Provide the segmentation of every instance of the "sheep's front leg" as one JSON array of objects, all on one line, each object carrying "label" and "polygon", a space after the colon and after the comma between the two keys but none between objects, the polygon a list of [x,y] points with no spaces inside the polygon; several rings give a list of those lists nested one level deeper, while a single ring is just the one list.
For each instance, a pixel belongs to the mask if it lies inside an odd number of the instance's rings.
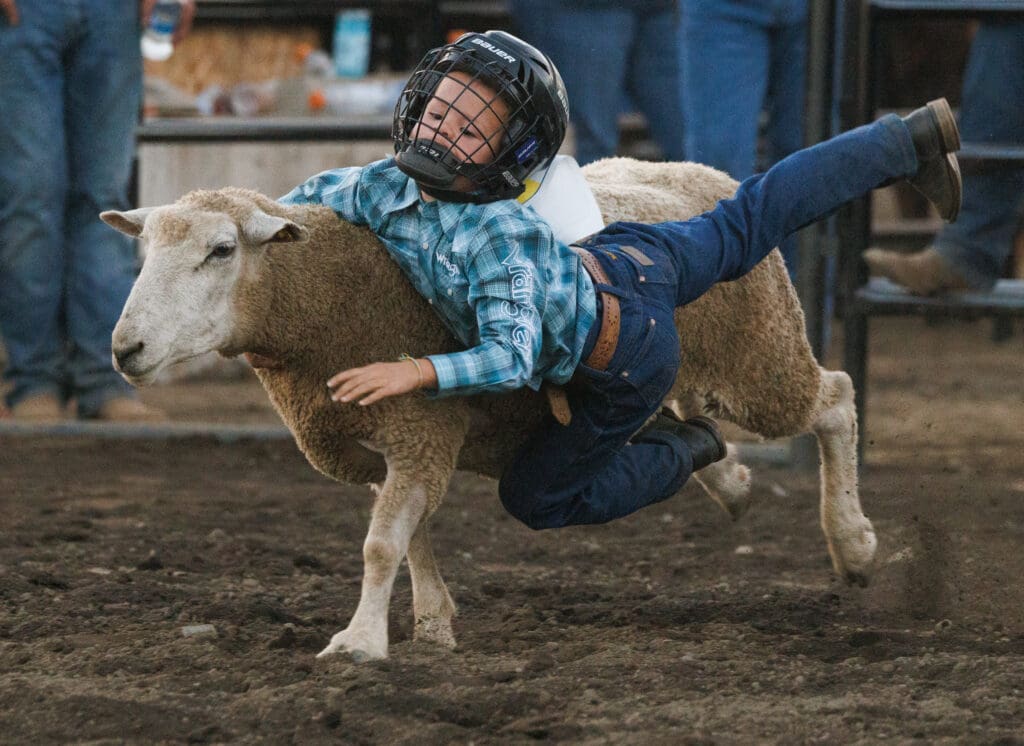
[{"label": "sheep's front leg", "polygon": [[877,540],[872,524],[862,511],[858,491],[857,462],[857,425],[852,382],[845,372],[823,371],[816,414],[812,426],[819,442],[821,457],[821,523],[835,571],[848,582],[866,586],[872,573]]},{"label": "sheep's front leg", "polygon": [[451,622],[456,609],[438,569],[430,540],[428,519],[424,517],[413,535],[409,549],[408,560],[412,584],[415,625],[414,638],[419,641],[426,641],[453,649],[456,644]]},{"label": "sheep's front leg", "polygon": [[388,645],[388,610],[393,583],[399,566],[408,551],[410,540],[424,516],[428,503],[427,489],[420,483],[396,476],[389,464],[388,476],[375,503],[369,529],[363,548],[365,567],[359,604],[347,628],[334,635],[329,644],[317,657],[321,657],[344,651],[349,653],[356,662],[387,657]]}]

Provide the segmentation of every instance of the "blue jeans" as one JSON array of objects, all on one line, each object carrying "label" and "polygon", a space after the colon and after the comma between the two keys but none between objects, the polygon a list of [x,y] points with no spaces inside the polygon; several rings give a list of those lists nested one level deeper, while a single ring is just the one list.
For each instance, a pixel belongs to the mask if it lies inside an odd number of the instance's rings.
[{"label": "blue jeans", "polygon": [[4,376],[12,386],[7,398],[11,406],[27,396],[48,393],[64,398],[76,397],[81,416],[90,416],[110,397],[130,395],[131,388],[112,369],[110,336],[133,282],[136,264],[133,242],[98,220],[102,209],[127,209],[134,139],[141,98],[141,60],[139,48],[138,0],[18,0],[21,22],[13,28],[0,13],[0,98],[4,116],[0,131],[0,325],[9,357]]},{"label": "blue jeans", "polygon": [[646,118],[651,135],[667,160],[684,160],[683,119],[679,88],[677,13],[675,0],[631,0],[627,3],[603,0],[512,0],[511,9],[516,31],[522,38],[550,56],[560,73],[567,88],[576,141],[576,158],[581,165],[616,154],[619,140],[618,117],[628,98]]},{"label": "blue jeans", "polygon": [[[803,123],[807,45],[807,0],[681,0],[680,45],[683,112],[687,124],[685,149],[688,160],[708,164],[741,181],[761,169],[757,153],[759,124],[762,111],[767,113],[763,161],[768,166],[803,146]],[[791,276],[795,276],[798,243],[792,239],[780,246]]]},{"label": "blue jeans", "polygon": [[[876,187],[917,172],[917,160],[907,127],[897,116],[892,115],[789,156],[764,173],[743,181],[733,198],[719,203],[714,210],[687,221],[655,224],[615,223],[580,243],[599,259],[611,282],[596,289],[614,294],[620,301],[621,329],[615,354],[604,372],[581,364],[567,390],[573,419],[564,427],[550,416],[514,459],[499,483],[499,493],[506,510],[534,529],[610,521],[673,495],[688,479],[694,464],[684,441],[669,433],[657,431],[629,439],[659,407],[673,384],[679,364],[679,346],[673,319],[674,308],[695,300],[717,282],[739,279],[761,261],[782,239]],[[596,336],[595,328],[582,355],[586,359]]]},{"label": "blue jeans", "polygon": [[[963,178],[963,205],[957,221],[945,227],[933,242],[936,249],[969,284],[980,289],[988,289],[1002,276],[1013,247],[1013,238],[1019,223],[1019,212],[1024,201],[1024,168],[1018,163],[993,163],[980,168],[965,168]],[[1024,21],[1010,22],[986,22],[981,25],[973,42],[965,74],[960,112],[960,127],[963,140],[969,143],[1024,143]]]}]

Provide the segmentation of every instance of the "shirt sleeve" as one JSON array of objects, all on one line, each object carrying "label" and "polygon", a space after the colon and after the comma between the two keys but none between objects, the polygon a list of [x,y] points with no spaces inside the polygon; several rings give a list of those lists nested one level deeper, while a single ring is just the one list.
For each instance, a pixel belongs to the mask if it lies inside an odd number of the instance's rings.
[{"label": "shirt sleeve", "polygon": [[474,234],[474,244],[466,271],[470,287],[468,299],[476,316],[479,329],[479,344],[465,351],[428,357],[438,374],[438,396],[505,391],[531,384],[542,347],[542,320],[546,294],[543,273],[544,258],[554,255],[554,240],[546,224],[516,215],[502,215],[484,224]]},{"label": "shirt sleeve", "polygon": [[320,204],[331,208],[343,219],[352,223],[365,225],[369,222],[360,193],[360,184],[363,168],[359,167],[348,167],[325,171],[315,175],[282,197],[278,201],[285,204]]}]

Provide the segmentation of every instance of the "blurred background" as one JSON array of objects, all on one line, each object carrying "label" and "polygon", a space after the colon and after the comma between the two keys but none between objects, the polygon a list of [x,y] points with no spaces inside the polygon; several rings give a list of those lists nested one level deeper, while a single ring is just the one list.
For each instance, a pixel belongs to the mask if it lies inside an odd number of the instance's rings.
[{"label": "blurred background", "polygon": [[[574,125],[563,151],[577,155],[581,163],[609,155],[707,162],[741,179],[794,149],[889,110],[908,109],[942,95],[958,108],[969,49],[986,3],[914,2],[865,21],[871,3],[798,1],[718,4],[718,11],[735,4],[734,17],[701,16],[701,2],[682,0],[587,1],[574,3],[489,0],[458,2],[419,0],[353,3],[334,0],[198,0],[194,28],[166,62],[145,62],[146,93],[143,123],[139,132],[137,201],[144,206],[172,201],[191,188],[240,184],[277,196],[322,168],[364,164],[388,154],[392,106],[408,72],[426,51],[469,30],[502,29],[518,34],[550,54],[566,79],[572,100]],[[924,245],[941,226],[912,189],[900,186],[874,196],[872,244],[911,249]],[[722,122],[719,128],[700,120],[702,111],[722,112],[726,91],[699,88],[704,79],[728,81],[734,98],[747,100],[746,111],[725,114],[750,120]],[[735,46],[710,47],[693,27],[720,36],[719,23],[736,25],[746,37],[732,40],[743,47],[735,60],[700,55],[735,55]],[[600,103],[615,129],[610,136],[581,92],[592,87],[610,91]],[[828,78],[826,94],[806,103],[808,72]],[[1021,276],[1024,262],[1019,251],[1005,269],[1006,276]],[[866,86],[864,67],[874,69],[871,90],[861,95],[852,86]],[[716,153],[708,141],[721,141],[737,155]],[[796,280],[796,250],[786,253]],[[806,127],[808,118],[827,122],[826,127]],[[729,132],[750,130],[749,143]],[[655,54],[662,60],[656,68],[645,58]],[[687,77],[696,95],[686,101]],[[870,49],[856,48],[870,34]],[[798,51],[781,60],[785,47]],[[632,79],[638,69],[647,80]]]},{"label": "blurred background", "polygon": [[[390,121],[394,102],[408,72],[427,50],[468,30],[502,29],[516,33],[547,51],[561,69],[573,64],[532,31],[530,19],[515,16],[512,1],[484,0],[473,2],[438,2],[430,0],[393,0],[363,3],[357,8],[342,0],[198,0],[194,27],[166,62],[145,61],[145,118],[140,133],[140,204],[154,204],[175,199],[188,187],[240,184],[273,194],[286,191],[319,168],[361,164],[390,152]],[[876,43],[888,69],[878,86],[878,105],[883,108],[906,108],[943,94],[957,106],[963,69],[976,21],[967,17],[925,18],[917,16],[888,23]],[[611,88],[620,86],[615,154],[662,160],[666,148],[652,138],[642,109],[631,98],[604,50],[608,41],[598,36],[580,42],[605,56],[591,73]],[[251,158],[243,140],[288,136],[307,142],[302,148],[276,148],[257,159]],[[343,76],[335,74],[353,45],[364,45],[365,75],[358,75],[358,66]],[[924,209],[908,195],[900,195],[899,212],[922,218]],[[199,148],[194,140],[231,137],[235,131],[238,142],[229,147]],[[645,3],[584,2],[569,4],[579,7],[611,6],[624,13]],[[354,17],[366,17],[366,35],[346,36],[346,25]],[[681,98],[683,92],[654,79],[661,99]],[[666,26],[681,15],[679,3],[669,3],[672,10],[659,20]],[[244,131],[226,129],[253,116],[257,120]],[[643,46],[649,40],[640,29],[629,46]],[[761,136],[768,127],[769,108],[762,106]],[[666,50],[680,55],[681,35],[676,28],[671,30],[678,46]],[[565,151],[575,153],[576,140],[570,135]],[[797,26],[807,34],[806,11]],[[761,92],[766,105],[772,92]]]}]

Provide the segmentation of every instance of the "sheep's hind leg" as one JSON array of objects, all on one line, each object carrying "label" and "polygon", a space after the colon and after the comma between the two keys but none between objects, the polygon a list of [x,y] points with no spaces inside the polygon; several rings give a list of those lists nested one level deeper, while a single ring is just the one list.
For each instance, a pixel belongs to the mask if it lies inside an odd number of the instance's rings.
[{"label": "sheep's hind leg", "polygon": [[456,643],[451,622],[456,609],[439,571],[430,540],[428,521],[425,515],[412,537],[408,554],[408,561],[412,585],[415,622],[414,639],[433,643],[449,648],[454,648]]},{"label": "sheep's hind leg", "polygon": [[857,458],[857,423],[852,382],[845,372],[823,370],[817,403],[811,426],[818,439],[821,457],[821,523],[835,572],[848,582],[866,586],[872,573],[877,541],[872,524],[862,511],[858,491]]},{"label": "sheep's hind leg", "polygon": [[347,628],[335,634],[328,645],[318,654],[317,658],[340,652],[347,652],[357,662],[388,657],[388,611],[393,584],[399,565],[407,553],[411,539],[425,513],[428,502],[426,489],[420,484],[397,478],[389,468],[388,477],[375,503],[368,533],[363,548],[365,568],[359,604]]},{"label": "sheep's hind leg", "polygon": [[695,478],[713,500],[727,512],[733,520],[738,520],[747,511],[751,504],[751,476],[749,468],[739,461],[736,446],[727,443],[727,454],[725,458],[694,473]]},{"label": "sheep's hind leg", "polygon": [[[751,505],[751,476],[749,468],[739,461],[737,451],[734,445],[728,444],[725,458],[694,473],[694,477],[712,499],[735,520],[739,519]],[[703,399],[694,393],[682,395],[678,400],[665,402],[682,418],[709,412]]]}]

